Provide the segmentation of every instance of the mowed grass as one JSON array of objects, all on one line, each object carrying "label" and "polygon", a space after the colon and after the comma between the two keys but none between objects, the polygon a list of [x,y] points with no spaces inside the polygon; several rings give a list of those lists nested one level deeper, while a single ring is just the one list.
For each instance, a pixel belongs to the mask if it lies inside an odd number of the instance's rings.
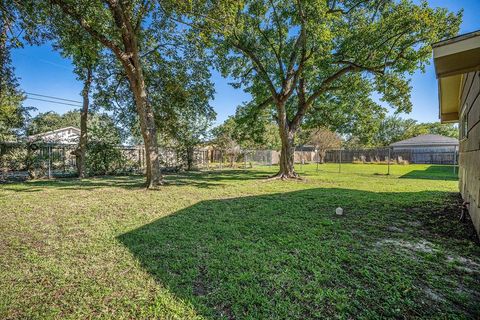
[{"label": "mowed grass", "polygon": [[[159,190],[149,191],[142,188],[143,177],[113,177],[44,181],[0,185],[0,319],[78,319],[82,318],[129,319],[380,319],[390,318],[477,319],[480,315],[480,249],[470,225],[458,221],[459,212],[458,184],[451,167],[423,165],[391,166],[391,175],[386,176],[386,165],[342,165],[340,174],[336,164],[319,165],[318,173],[315,165],[296,166],[306,179],[302,181],[267,181],[263,179],[276,171],[275,167],[193,173],[167,176],[168,184]],[[345,215],[337,216],[334,209],[341,206]]]}]

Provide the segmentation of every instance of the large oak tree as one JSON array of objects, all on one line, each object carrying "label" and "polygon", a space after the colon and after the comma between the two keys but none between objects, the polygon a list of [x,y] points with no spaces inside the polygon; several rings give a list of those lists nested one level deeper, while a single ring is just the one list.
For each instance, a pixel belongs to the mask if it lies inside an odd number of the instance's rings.
[{"label": "large oak tree", "polygon": [[[161,150],[174,148],[189,170],[193,167],[193,150],[205,137],[208,129],[216,115],[209,102],[213,99],[214,90],[210,72],[210,64],[204,49],[198,39],[198,35],[192,30],[188,31],[183,29],[174,21],[166,17],[156,21],[156,28],[144,33],[141,45],[152,49],[142,54],[146,89],[149,93],[149,100],[153,110]],[[124,75],[124,71],[117,59],[110,54],[102,56],[102,62],[96,74],[95,104],[109,110],[114,116],[125,128],[130,130],[133,140],[138,140],[139,134],[138,115],[134,111],[134,98]]]},{"label": "large oak tree", "polygon": [[257,110],[268,108],[277,122],[282,143],[279,178],[297,177],[294,167],[295,134],[306,117],[322,111],[325,102],[331,102],[336,97],[350,96],[359,88],[369,93],[378,92],[382,99],[398,110],[407,111],[411,110],[409,76],[416,70],[425,66],[431,56],[431,44],[443,38],[457,34],[461,14],[453,14],[442,8],[433,9],[424,1],[417,5],[409,0],[263,0],[227,1],[199,0],[185,9],[191,16],[183,22],[203,31],[217,55],[218,66],[224,75],[233,76],[254,98]]}]

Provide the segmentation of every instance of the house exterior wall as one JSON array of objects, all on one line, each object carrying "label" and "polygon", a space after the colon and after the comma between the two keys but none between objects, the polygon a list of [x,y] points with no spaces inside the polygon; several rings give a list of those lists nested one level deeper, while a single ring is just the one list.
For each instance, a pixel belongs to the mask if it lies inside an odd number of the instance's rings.
[{"label": "house exterior wall", "polygon": [[459,131],[460,129],[459,178],[459,185],[462,196],[465,201],[469,202],[469,212],[477,232],[480,236],[480,96],[480,71],[468,73],[464,75],[460,100],[461,103]]}]

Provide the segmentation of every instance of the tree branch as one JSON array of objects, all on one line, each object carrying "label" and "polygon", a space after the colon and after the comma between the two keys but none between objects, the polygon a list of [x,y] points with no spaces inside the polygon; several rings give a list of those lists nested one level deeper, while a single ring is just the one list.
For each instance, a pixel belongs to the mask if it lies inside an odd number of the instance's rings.
[{"label": "tree branch", "polygon": [[279,67],[279,71],[282,79],[284,79],[285,75],[284,72],[283,63],[280,55],[275,48],[273,43],[272,43],[268,37],[263,31],[260,26],[261,25],[256,25],[257,28],[261,35],[265,40],[268,44],[272,50],[275,57],[276,57]]},{"label": "tree branch", "polygon": [[274,101],[273,97],[270,97],[268,98],[259,104],[256,108],[260,110],[264,108],[269,105],[269,104],[274,102]]},{"label": "tree branch", "polygon": [[234,36],[237,41],[235,44],[235,42],[231,42],[232,46],[233,46],[247,55],[252,61],[256,67],[255,68],[255,69],[258,73],[262,75],[262,77],[268,86],[273,98],[276,100],[278,98],[278,94],[266,70],[266,69],[260,60],[252,51],[248,49],[243,45],[242,45],[241,41],[236,34],[234,32]]},{"label": "tree branch", "polygon": [[[273,0],[269,0],[270,4],[272,8],[273,15],[273,19],[271,19],[275,22],[277,31],[279,48],[278,50],[278,54],[281,58],[282,54],[283,48],[283,36],[282,27],[278,13],[276,7],[273,2]],[[283,62],[282,62],[280,67],[282,71],[282,72],[283,77],[285,73],[284,69]]]},{"label": "tree branch", "polygon": [[328,87],[326,87],[342,76],[356,69],[357,68],[351,65],[349,65],[339,70],[332,75],[325,79],[320,86],[320,88],[311,95],[306,101],[306,105],[311,105],[315,99],[319,97],[320,95],[326,91]]},{"label": "tree branch", "polygon": [[112,41],[107,38],[97,30],[92,27],[82,16],[76,12],[66,3],[62,0],[50,0],[52,4],[57,5],[63,12],[74,20],[83,28],[96,39],[105,46],[113,51],[116,56],[122,60],[126,58],[126,53]]},{"label": "tree branch", "polygon": [[362,0],[357,2],[351,7],[346,10],[340,8],[336,8],[336,1],[334,0],[332,6],[330,6],[330,9],[325,13],[330,14],[335,13],[348,14],[356,8],[362,4],[368,2],[368,0]]},{"label": "tree branch", "polygon": [[130,23],[130,19],[126,16],[125,9],[126,8],[122,8],[122,4],[117,2],[117,0],[106,0],[106,1],[113,16],[115,24],[119,30],[120,30],[125,51],[127,52],[131,52],[134,46],[132,37],[130,36],[135,33]]}]

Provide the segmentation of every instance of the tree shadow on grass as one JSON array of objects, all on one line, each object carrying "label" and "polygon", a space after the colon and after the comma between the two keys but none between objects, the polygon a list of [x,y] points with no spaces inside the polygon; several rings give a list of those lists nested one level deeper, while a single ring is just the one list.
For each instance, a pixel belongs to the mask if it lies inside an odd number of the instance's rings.
[{"label": "tree shadow on grass", "polygon": [[[380,193],[342,189],[310,189],[295,192],[229,199],[204,201],[119,236],[118,240],[126,246],[157,282],[193,305],[199,314],[208,318],[252,319],[369,318],[433,317],[446,314],[473,317],[480,314],[480,306],[474,302],[475,295],[480,292],[480,281],[451,268],[446,256],[464,255],[478,257],[480,249],[464,239],[465,228],[460,225],[455,233],[442,233],[441,228],[429,229],[423,221],[434,218],[435,213],[452,194],[446,192]],[[342,206],[347,213],[343,216],[335,216],[336,206]],[[460,284],[465,290],[457,294],[451,283]],[[441,222],[445,228],[451,228],[454,216],[451,221]],[[428,249],[416,249],[421,242]],[[466,291],[473,296],[465,300]]]},{"label": "tree shadow on grass", "polygon": [[246,181],[253,180],[264,179],[272,175],[272,171],[249,170],[247,169],[243,170],[235,169],[228,169],[226,170],[200,171],[183,172],[164,176],[166,183],[172,185],[187,185],[202,188],[211,188],[227,183]]},{"label": "tree shadow on grass", "polygon": [[19,192],[38,192],[47,189],[85,190],[92,190],[101,188],[118,187],[128,189],[136,189],[144,187],[143,177],[132,175],[130,176],[113,176],[91,177],[86,179],[70,178],[44,179],[26,181],[21,183],[9,183],[2,186],[1,189]]},{"label": "tree shadow on grass", "polygon": [[[145,177],[140,175],[129,175],[127,176],[104,176],[92,177],[81,180],[77,178],[66,178],[33,180],[23,182],[7,183],[0,185],[0,189],[18,192],[38,192],[50,188],[56,189],[77,190],[95,190],[101,188],[123,188],[131,190],[145,188]],[[166,186],[171,185],[187,185],[200,188],[211,188],[228,183],[260,179],[270,176],[271,172],[264,171],[234,170],[226,170],[224,171],[199,171],[165,174],[165,180]]]},{"label": "tree shadow on grass", "polygon": [[419,179],[440,180],[445,180],[454,181],[458,180],[458,168],[456,168],[456,174],[453,173],[453,166],[432,165],[428,167],[424,170],[415,170],[411,171],[403,175],[399,178],[406,179]]}]

